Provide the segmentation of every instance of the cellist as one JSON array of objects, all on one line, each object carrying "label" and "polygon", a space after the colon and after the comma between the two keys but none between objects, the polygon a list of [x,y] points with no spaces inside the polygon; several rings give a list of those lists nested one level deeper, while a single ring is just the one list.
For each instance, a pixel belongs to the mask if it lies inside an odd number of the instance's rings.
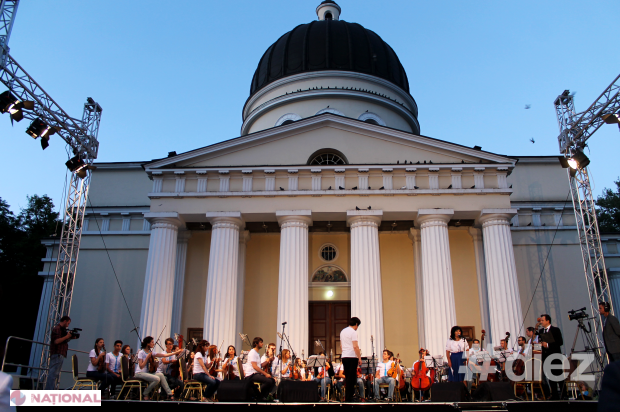
[{"label": "cellist", "polygon": [[412,391],[414,394],[414,399],[416,399],[420,402],[423,402],[425,398],[428,399],[430,387],[432,385],[434,377],[431,369],[426,367],[425,356],[430,356],[430,352],[422,347],[419,351],[419,360],[415,361],[412,367],[412,376],[411,381]]}]

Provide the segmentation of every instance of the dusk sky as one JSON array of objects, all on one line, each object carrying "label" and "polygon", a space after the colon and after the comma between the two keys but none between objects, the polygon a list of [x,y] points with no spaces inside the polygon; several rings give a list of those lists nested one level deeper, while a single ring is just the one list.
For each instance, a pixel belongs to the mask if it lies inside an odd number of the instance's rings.
[{"label": "dusk sky", "polygon": [[[84,101],[92,96],[104,109],[100,132],[99,162],[142,161],[165,157],[169,151],[183,152],[240,136],[242,107],[249,95],[251,79],[261,56],[276,39],[296,26],[316,19],[315,9],[320,0],[218,1],[97,1],[57,0],[53,1],[24,1],[20,4],[10,42],[11,55],[71,116],[81,118]],[[553,106],[554,99],[565,89],[577,92],[575,99],[578,112],[586,109],[620,72],[620,55],[617,51],[619,1],[531,1],[505,2],[337,0],[342,9],[341,20],[359,23],[380,35],[395,50],[407,72],[412,95],[419,107],[420,134],[505,155],[556,155],[558,129]],[[39,143],[24,133],[30,122],[25,120],[12,126],[8,114],[0,117],[2,183],[0,195],[16,212],[26,204],[26,195],[51,195],[58,208],[64,184],[67,155],[64,142],[55,134],[44,152]],[[590,169],[595,196],[612,185],[619,172],[620,135],[618,127],[606,125],[589,140]]]}]

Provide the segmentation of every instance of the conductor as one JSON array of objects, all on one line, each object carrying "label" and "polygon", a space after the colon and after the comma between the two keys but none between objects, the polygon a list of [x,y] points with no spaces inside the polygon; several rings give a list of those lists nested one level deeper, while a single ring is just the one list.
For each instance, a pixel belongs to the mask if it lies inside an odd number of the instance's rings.
[{"label": "conductor", "polygon": [[341,355],[342,363],[344,368],[345,382],[345,386],[346,390],[345,395],[345,402],[352,402],[357,380],[357,369],[358,365],[361,366],[361,353],[358,342],[357,329],[361,323],[360,319],[356,317],[352,317],[349,321],[349,326],[341,331],[340,335]]}]

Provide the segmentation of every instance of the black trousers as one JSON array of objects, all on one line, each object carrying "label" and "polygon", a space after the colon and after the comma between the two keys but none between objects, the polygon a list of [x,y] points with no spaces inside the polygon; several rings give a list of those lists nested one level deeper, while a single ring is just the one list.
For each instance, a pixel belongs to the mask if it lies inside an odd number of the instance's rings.
[{"label": "black trousers", "polygon": [[[554,400],[564,399],[566,397],[565,388],[565,382],[563,381],[558,382],[548,379],[544,372],[542,377],[543,385],[542,384],[544,394],[546,398],[549,399],[549,387],[551,392],[551,399]],[[562,362],[560,359],[556,359],[552,361],[551,360],[551,364],[561,366]],[[554,371],[557,375],[561,374],[561,371]],[[546,359],[547,358],[543,359],[543,365]]]},{"label": "black trousers", "polygon": [[261,398],[265,398],[271,393],[275,386],[275,379],[266,377],[260,373],[255,373],[247,378],[245,378],[253,383],[257,382],[260,383],[261,389]]},{"label": "black trousers", "polygon": [[346,392],[345,393],[345,402],[350,402],[353,400],[353,396],[355,392],[355,388],[357,381],[357,374],[358,358],[342,358],[342,363],[344,367],[345,383]]}]

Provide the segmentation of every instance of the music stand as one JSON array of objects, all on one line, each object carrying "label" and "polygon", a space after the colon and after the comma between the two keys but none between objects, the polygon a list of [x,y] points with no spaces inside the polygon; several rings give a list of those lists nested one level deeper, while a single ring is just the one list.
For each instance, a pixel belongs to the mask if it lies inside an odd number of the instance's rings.
[{"label": "music stand", "polygon": [[242,364],[246,364],[248,360],[249,356],[249,351],[241,351],[241,352],[238,358],[239,360]]},{"label": "music stand", "polygon": [[374,374],[374,370],[372,364],[372,360],[366,357],[367,358],[362,358],[361,374],[366,375]]},{"label": "music stand", "polygon": [[323,379],[325,385],[326,385],[325,380],[327,374],[326,365],[326,356],[323,356],[313,355],[308,358],[307,365],[308,368],[312,367],[313,368],[317,368],[322,367],[323,369],[324,374]]}]

